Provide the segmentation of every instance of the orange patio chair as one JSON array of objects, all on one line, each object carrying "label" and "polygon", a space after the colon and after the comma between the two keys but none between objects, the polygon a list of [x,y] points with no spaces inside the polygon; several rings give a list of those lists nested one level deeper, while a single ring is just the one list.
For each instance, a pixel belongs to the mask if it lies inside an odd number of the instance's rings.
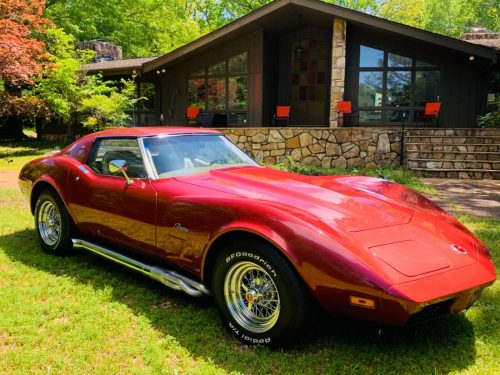
[{"label": "orange patio chair", "polygon": [[195,123],[192,125],[196,125],[197,123],[197,116],[198,116],[200,112],[200,108],[198,107],[187,107],[185,111],[185,115],[186,125],[190,125],[193,121]]},{"label": "orange patio chair", "polygon": [[273,121],[273,125],[276,126],[278,121],[284,121],[286,122],[286,126],[288,126],[289,122],[290,112],[290,106],[277,106],[276,109],[276,113],[274,114]]},{"label": "orange patio chair", "polygon": [[[341,117],[345,120],[350,117],[351,119],[354,114],[353,110],[352,109],[352,102],[350,101],[338,101],[337,104],[337,111],[338,113],[337,120]],[[343,125],[345,125],[345,121],[344,122]]]},{"label": "orange patio chair", "polygon": [[417,125],[419,121],[420,120],[424,122],[425,125],[428,122],[436,123],[434,124],[437,126],[440,113],[441,106],[441,102],[427,102],[425,105],[424,114],[418,117],[417,120]]}]

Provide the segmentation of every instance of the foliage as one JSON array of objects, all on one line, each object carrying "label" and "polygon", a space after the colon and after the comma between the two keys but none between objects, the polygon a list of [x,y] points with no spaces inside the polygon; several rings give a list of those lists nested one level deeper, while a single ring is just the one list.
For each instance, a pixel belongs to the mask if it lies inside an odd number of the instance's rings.
[{"label": "foliage", "polygon": [[140,57],[157,55],[165,53],[195,39],[201,35],[199,27],[194,18],[189,17],[190,1],[172,0],[109,0],[105,1],[97,0],[76,1],[68,0],[48,0],[46,13],[61,29],[75,37],[77,41],[99,39],[111,42],[123,47],[123,52],[126,57]]},{"label": "foliage", "polygon": [[46,153],[62,147],[66,144],[59,142],[46,142],[38,141],[35,139],[23,139],[25,140],[14,142],[10,141],[0,141],[0,172],[17,172],[28,162],[35,158],[43,156]]},{"label": "foliage", "polygon": [[26,1],[22,0],[3,0],[0,4],[0,119],[6,119],[14,117],[24,117],[29,116],[33,117],[46,110],[45,103],[37,97],[25,97],[22,93],[22,89],[33,85],[35,79],[41,75],[45,67],[49,66],[49,55],[45,49],[45,43],[38,39],[45,34],[51,23],[47,18],[42,17],[45,1],[39,0]]},{"label": "foliage", "polygon": [[44,43],[37,39],[37,35],[44,34],[47,28],[52,23],[46,18],[42,17],[44,6],[44,0],[3,0],[0,3],[0,79],[4,81],[7,86],[18,86],[24,84],[32,84],[33,77],[41,75],[44,67],[46,65],[48,56],[44,48]]},{"label": "foliage", "polygon": [[[190,1],[186,1],[188,14],[193,19],[198,23],[203,31],[211,31],[220,27],[238,18],[271,2],[271,0],[256,0],[252,1],[242,0],[194,0]],[[377,0],[326,0],[326,2],[361,11],[371,13],[377,8]]]},{"label": "foliage", "polygon": [[[96,0],[77,2],[70,0],[48,0],[46,13],[59,27],[79,40],[103,39],[122,46],[126,57],[150,56],[166,53],[226,24],[270,2],[270,0],[111,0],[104,2]],[[458,36],[466,31],[472,26],[481,25],[496,31],[500,24],[500,12],[497,0],[452,0],[324,0],[327,2],[428,30],[451,36]]]},{"label": "foliage", "polygon": [[271,166],[279,169],[301,174],[313,176],[345,175],[368,176],[382,178],[402,184],[422,193],[432,194],[436,193],[435,189],[428,187],[416,176],[412,174],[408,169],[385,167],[371,168],[327,168],[312,166],[308,166],[297,163],[290,159],[288,163],[281,163]]},{"label": "foliage", "polygon": [[500,5],[498,0],[490,0],[485,2],[484,0],[444,0],[440,1],[430,0],[382,0],[376,13],[380,17],[441,34],[457,37],[466,32],[473,26],[482,26],[494,31],[499,31],[500,23]]},{"label": "foliage", "polygon": [[102,81],[101,76],[89,76],[87,82],[87,88],[89,95],[83,98],[79,104],[78,110],[86,115],[86,119],[83,121],[83,125],[95,131],[110,127],[124,126],[130,119],[130,112],[138,101],[144,98],[136,98],[136,92],[135,77],[127,80],[121,79],[119,88],[114,81]]},{"label": "foliage", "polygon": [[55,117],[61,119],[63,123],[67,123],[76,109],[86,90],[86,78],[84,73],[80,69],[81,65],[89,61],[93,54],[88,51],[76,50],[74,46],[75,42],[73,37],[56,28],[52,28],[47,31],[46,40],[47,50],[51,55],[50,59],[51,63],[45,70],[43,76],[36,80],[36,84],[31,91],[25,93],[27,96],[39,98],[45,102],[50,111],[45,114],[46,118]]},{"label": "foliage", "polygon": [[481,128],[500,128],[500,110],[495,110],[497,111],[490,112],[482,116],[479,116],[477,120],[477,126]]}]

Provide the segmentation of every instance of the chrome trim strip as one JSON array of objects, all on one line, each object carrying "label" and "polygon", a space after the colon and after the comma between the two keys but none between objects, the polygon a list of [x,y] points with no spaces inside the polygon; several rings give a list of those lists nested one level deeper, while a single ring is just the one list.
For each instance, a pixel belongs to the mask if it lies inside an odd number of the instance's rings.
[{"label": "chrome trim strip", "polygon": [[153,165],[153,161],[152,161],[150,153],[146,151],[142,137],[141,136],[138,140],[139,147],[142,155],[143,163],[145,166],[145,168],[149,178],[152,180],[154,180],[158,179],[158,174],[157,176],[156,170]]},{"label": "chrome trim strip", "polygon": [[209,290],[203,284],[189,278],[174,271],[169,270],[156,266],[149,265],[127,256],[112,250],[89,242],[81,239],[72,239],[74,248],[82,248],[133,270],[141,273],[173,289],[185,292],[190,296],[199,297],[209,295]]}]

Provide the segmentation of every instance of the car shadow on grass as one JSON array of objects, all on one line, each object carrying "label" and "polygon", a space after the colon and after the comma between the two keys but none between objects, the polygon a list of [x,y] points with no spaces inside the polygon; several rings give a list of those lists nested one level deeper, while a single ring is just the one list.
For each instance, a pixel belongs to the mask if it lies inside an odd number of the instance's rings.
[{"label": "car shadow on grass", "polygon": [[169,289],[162,285],[96,256],[78,251],[73,256],[57,257],[43,253],[38,244],[34,230],[25,230],[0,237],[0,246],[13,261],[60,277],[71,278],[77,283],[92,286],[95,290],[112,289],[112,299],[127,306],[135,315],[146,317],[154,328],[163,335],[172,337],[188,350],[193,357],[200,357],[225,370],[246,373],[347,373],[356,372],[381,373],[444,373],[464,369],[473,364],[476,356],[474,326],[463,314],[444,318],[415,327],[403,328],[382,327],[364,322],[334,319],[323,315],[318,319],[301,344],[291,349],[272,350],[264,347],[250,347],[239,343],[224,327],[210,298],[197,299]]}]

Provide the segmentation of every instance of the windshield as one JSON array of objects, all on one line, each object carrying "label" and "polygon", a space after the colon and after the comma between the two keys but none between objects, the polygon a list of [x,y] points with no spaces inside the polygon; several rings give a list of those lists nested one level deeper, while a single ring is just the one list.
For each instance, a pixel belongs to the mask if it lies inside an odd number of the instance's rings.
[{"label": "windshield", "polygon": [[143,142],[147,157],[149,158],[155,170],[156,177],[163,178],[177,176],[183,176],[204,173],[212,169],[239,166],[255,166],[259,165],[224,136],[215,134],[216,135],[180,135],[161,137],[143,138]]}]

